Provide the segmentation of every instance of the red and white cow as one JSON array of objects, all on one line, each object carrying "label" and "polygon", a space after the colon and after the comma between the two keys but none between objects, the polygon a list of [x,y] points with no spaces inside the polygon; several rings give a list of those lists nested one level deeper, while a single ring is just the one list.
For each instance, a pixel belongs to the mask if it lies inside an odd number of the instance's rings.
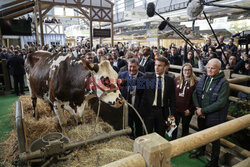
[{"label": "red and white cow", "polygon": [[77,59],[71,54],[65,54],[59,53],[53,54],[43,51],[38,51],[28,55],[25,63],[25,67],[27,75],[28,85],[30,90],[33,106],[33,117],[38,117],[35,111],[37,98],[50,102],[59,120],[60,125],[64,127],[65,123],[63,120],[60,107],[68,111],[75,119],[77,124],[77,114],[81,119],[84,106],[84,100],[94,97],[98,97],[102,101],[116,108],[123,106],[124,100],[116,83],[118,75],[107,60],[99,64],[92,64],[85,61],[85,59]]}]

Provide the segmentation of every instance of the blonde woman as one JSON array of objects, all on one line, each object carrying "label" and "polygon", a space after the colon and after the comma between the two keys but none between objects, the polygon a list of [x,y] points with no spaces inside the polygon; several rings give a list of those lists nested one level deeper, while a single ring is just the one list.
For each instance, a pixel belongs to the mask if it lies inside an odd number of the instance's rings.
[{"label": "blonde woman", "polygon": [[[195,110],[195,108],[193,104],[192,97],[193,91],[194,91],[197,84],[197,81],[194,73],[193,72],[192,65],[189,63],[185,63],[182,67],[179,77],[175,79],[176,89],[176,111],[174,115],[175,117],[176,125],[178,126],[180,121],[182,118],[182,137],[188,135],[189,133],[189,125],[193,114]],[[177,127],[173,133],[172,138],[172,139],[176,139],[178,131],[178,127]]]}]

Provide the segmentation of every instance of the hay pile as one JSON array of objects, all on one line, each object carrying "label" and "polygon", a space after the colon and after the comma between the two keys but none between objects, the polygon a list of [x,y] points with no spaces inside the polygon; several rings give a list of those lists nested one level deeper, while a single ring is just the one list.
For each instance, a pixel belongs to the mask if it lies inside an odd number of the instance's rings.
[{"label": "hay pile", "polygon": [[[77,149],[72,152],[69,156],[68,160],[59,162],[55,164],[51,165],[52,166],[66,167],[67,166],[82,166],[91,167],[100,166],[111,162],[128,156],[132,154],[133,146],[133,142],[125,136],[121,136],[101,142],[94,144],[89,145],[85,148]],[[28,149],[31,142],[51,132],[61,132],[60,129],[57,118],[52,113],[49,105],[42,102],[43,101],[38,100],[37,105],[37,110],[39,113],[39,117],[40,117],[38,121],[32,117],[32,104],[31,100],[29,96],[22,96],[18,99],[22,101],[26,131]],[[83,118],[83,124],[76,126],[71,126],[67,127],[65,136],[68,136],[71,142],[76,141],[83,139],[86,140],[89,138],[97,136],[104,133],[109,133],[114,131],[113,127],[99,119],[99,123],[96,123],[96,114],[91,110],[87,110],[89,111],[84,111]],[[2,144],[3,149],[3,153],[1,156],[3,166],[12,166],[11,164],[16,157],[18,153],[17,142],[17,136],[15,130],[14,130],[9,133],[10,137],[4,142]],[[68,112],[64,112],[64,114],[70,121]],[[15,108],[13,108],[13,112],[15,112]]]}]

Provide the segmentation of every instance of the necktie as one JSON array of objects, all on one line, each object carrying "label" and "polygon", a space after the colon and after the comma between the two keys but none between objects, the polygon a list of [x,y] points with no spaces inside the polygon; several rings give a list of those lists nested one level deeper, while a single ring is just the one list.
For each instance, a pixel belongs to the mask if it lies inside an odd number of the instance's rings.
[{"label": "necktie", "polygon": [[162,104],[162,85],[161,76],[158,76],[158,86],[157,99],[157,106],[160,107],[162,106],[161,102]]},{"label": "necktie", "polygon": [[128,102],[131,103],[132,103],[132,96],[134,91],[134,87],[135,87],[133,82],[134,80],[134,76],[130,76],[130,81],[128,95]]}]

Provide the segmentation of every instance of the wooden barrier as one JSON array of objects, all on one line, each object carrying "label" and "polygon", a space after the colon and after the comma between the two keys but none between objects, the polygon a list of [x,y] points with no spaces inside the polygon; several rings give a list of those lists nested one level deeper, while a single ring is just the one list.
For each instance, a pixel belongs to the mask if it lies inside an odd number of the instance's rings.
[{"label": "wooden barrier", "polygon": [[[137,166],[134,164],[141,164],[145,161],[147,166],[151,166],[150,162],[154,162],[154,163],[158,162],[162,167],[166,167],[170,166],[169,162],[171,158],[175,157],[189,151],[217,140],[223,137],[231,134],[250,126],[250,114],[247,115],[243,116],[216,126],[212,127],[196,133],[169,142],[163,138],[161,138],[165,140],[165,143],[161,141],[157,147],[153,147],[149,146],[151,145],[155,146],[155,143],[159,141],[159,138],[155,132],[151,134],[139,137],[135,141],[134,146],[134,151],[135,155],[132,156],[126,160],[126,159],[119,160],[115,162],[116,167],[128,167]],[[130,159],[134,157],[138,157],[135,162]],[[113,167],[111,162],[111,166],[110,164],[105,165],[105,167]],[[144,160],[138,155],[136,154],[140,153],[142,157],[143,155]],[[165,151],[166,147],[168,147],[169,151]],[[153,140],[158,139],[155,141]]]},{"label": "wooden barrier", "polygon": [[140,154],[134,154],[132,155],[127,157],[123,159],[113,162],[103,166],[104,167],[146,167],[146,164],[142,155]]},{"label": "wooden barrier", "polygon": [[250,165],[250,157],[247,158],[239,163],[233,166],[234,167],[249,167]]},{"label": "wooden barrier", "polygon": [[[245,75],[233,73],[231,75],[232,78],[244,78],[248,77],[248,81],[250,77]],[[170,64],[170,67],[168,68],[172,69],[176,69],[181,70],[182,66]],[[194,68],[193,66],[193,70],[194,72],[202,74],[206,72],[202,72],[198,69],[200,68]]]},{"label": "wooden barrier", "polygon": [[[250,87],[246,86],[239,85],[235,84],[229,83],[230,89],[243,92],[243,93],[250,94]],[[178,73],[170,72],[168,73],[175,75],[175,77],[177,77],[181,74]],[[201,78],[197,77],[198,80]],[[241,80],[242,79],[238,80],[241,81]],[[233,80],[234,82],[236,81],[234,80]]]},{"label": "wooden barrier", "polygon": [[250,80],[250,76],[247,76],[238,78],[228,79],[228,82],[231,83],[237,83],[246,82]]},{"label": "wooden barrier", "polygon": [[196,133],[170,142],[172,146],[171,158],[172,158],[181,154],[189,151],[199,147],[216,140],[220,138],[231,134],[248,127],[250,126],[250,114],[243,116],[235,119],[216,126],[212,127]]},{"label": "wooden barrier", "polygon": [[[220,140],[222,146],[224,146],[235,152],[242,157],[243,156],[245,158],[250,157],[250,152],[247,150],[237,145],[226,140],[222,138]],[[190,128],[195,129],[193,130],[198,131],[198,127],[192,124],[190,124]],[[227,118],[232,120],[236,118],[232,117],[231,118]],[[249,126],[248,128],[250,128]]]}]

